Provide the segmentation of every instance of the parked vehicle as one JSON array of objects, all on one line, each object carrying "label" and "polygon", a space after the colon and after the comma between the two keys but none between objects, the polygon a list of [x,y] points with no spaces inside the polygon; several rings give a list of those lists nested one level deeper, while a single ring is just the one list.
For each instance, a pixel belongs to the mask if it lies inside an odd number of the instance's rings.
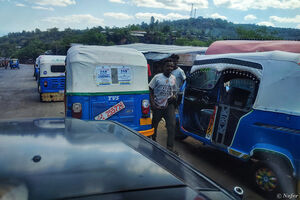
[{"label": "parked vehicle", "polygon": [[43,55],[39,57],[38,62],[39,73],[37,83],[38,81],[38,90],[40,94],[40,101],[62,101],[64,100],[65,78],[65,60],[66,56],[50,55]]},{"label": "parked vehicle", "polygon": [[184,92],[179,111],[179,123],[181,134],[179,138],[183,139],[188,135],[208,145],[216,148],[244,161],[252,161],[253,167],[253,182],[265,195],[274,195],[281,191],[291,194],[297,190],[299,191],[300,183],[300,91],[299,83],[300,77],[300,54],[277,51],[270,52],[231,54],[223,54],[198,57],[184,86]]},{"label": "parked vehicle", "polygon": [[19,60],[17,59],[10,59],[9,64],[11,69],[19,69]]},{"label": "parked vehicle", "polygon": [[90,46],[78,45],[70,48],[67,53],[66,80],[66,116],[87,120],[103,120],[110,119],[124,124],[146,136],[151,136],[154,132],[150,115],[149,91],[148,82],[148,72],[147,63],[143,54],[133,49],[122,48],[118,47]]},{"label": "parked vehicle", "polygon": [[[234,194],[220,187],[210,179],[176,156],[148,138],[118,123],[110,121],[85,121],[71,118],[67,119],[47,119],[0,121],[0,128],[0,163],[0,198],[7,199],[11,197],[19,200],[32,199],[30,200],[59,199],[147,199],[199,200],[211,199],[218,200],[241,199]],[[235,191],[242,192],[240,188]]]}]

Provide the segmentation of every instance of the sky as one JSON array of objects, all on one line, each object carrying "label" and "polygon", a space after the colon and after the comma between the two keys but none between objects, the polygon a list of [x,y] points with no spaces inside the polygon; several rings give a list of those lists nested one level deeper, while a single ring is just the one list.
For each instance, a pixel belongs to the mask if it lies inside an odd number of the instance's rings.
[{"label": "sky", "polygon": [[[83,29],[100,26],[117,27],[123,27],[132,24],[139,24],[143,22],[149,23],[152,15],[158,21],[169,20],[173,20],[190,18],[190,16],[197,17],[201,16],[207,18],[218,18],[226,20],[230,22],[241,24],[253,24],[277,27],[292,28],[300,29],[300,0],[0,0],[0,37],[11,32],[31,31],[37,28],[44,31],[50,28],[56,27],[63,31],[66,28],[79,29]],[[193,12],[191,12],[193,6]]]}]

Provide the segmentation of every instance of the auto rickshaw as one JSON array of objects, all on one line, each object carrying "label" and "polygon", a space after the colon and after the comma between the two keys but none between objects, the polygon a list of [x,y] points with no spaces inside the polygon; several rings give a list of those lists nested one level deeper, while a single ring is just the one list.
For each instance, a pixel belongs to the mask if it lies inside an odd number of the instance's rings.
[{"label": "auto rickshaw", "polygon": [[20,69],[19,66],[19,60],[17,59],[10,59],[10,60],[9,64],[11,69]]},{"label": "auto rickshaw", "polygon": [[37,83],[38,87],[38,91],[40,94],[40,101],[43,102],[48,101],[46,102],[55,101],[63,101],[64,99],[65,81],[65,60],[66,56],[52,55],[43,55],[39,57],[38,62],[39,73]]},{"label": "auto rickshaw", "polygon": [[179,126],[181,139],[190,136],[209,146],[216,148],[243,161],[250,162],[252,169],[251,176],[256,188],[268,197],[278,194],[299,194],[300,188],[300,91],[299,83],[300,77],[300,54],[278,51],[267,52],[224,54],[201,56],[197,58],[183,87],[184,91],[179,110]]},{"label": "auto rickshaw", "polygon": [[150,115],[149,91],[148,82],[148,73],[147,62],[143,54],[133,49],[117,47],[91,46],[81,45],[77,45],[72,47],[68,50],[66,62],[66,94],[65,98],[66,106],[66,116],[87,120],[111,120],[119,122],[133,129],[146,136],[151,136],[154,132]]}]

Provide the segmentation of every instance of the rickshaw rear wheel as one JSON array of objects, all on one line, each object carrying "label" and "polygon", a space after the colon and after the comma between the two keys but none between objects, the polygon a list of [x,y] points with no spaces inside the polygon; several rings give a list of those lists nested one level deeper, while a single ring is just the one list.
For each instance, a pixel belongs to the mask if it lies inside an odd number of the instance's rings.
[{"label": "rickshaw rear wheel", "polygon": [[259,161],[254,163],[252,176],[253,178],[253,182],[256,190],[261,194],[267,198],[273,199],[277,199],[279,195],[283,195],[284,193],[289,194],[295,193],[295,183],[292,175],[290,171],[286,165],[284,163],[275,161]]}]

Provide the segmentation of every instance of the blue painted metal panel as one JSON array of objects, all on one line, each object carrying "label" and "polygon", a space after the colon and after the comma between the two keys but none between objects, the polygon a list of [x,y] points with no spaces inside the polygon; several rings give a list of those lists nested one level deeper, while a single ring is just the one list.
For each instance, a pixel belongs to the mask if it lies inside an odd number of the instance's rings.
[{"label": "blue painted metal panel", "polygon": [[[41,93],[48,93],[57,92],[61,91],[65,89],[65,77],[40,77],[39,79],[39,83],[41,87]],[[47,87],[44,86],[44,82],[47,81]]]},{"label": "blue painted metal panel", "polygon": [[[300,117],[292,115],[277,113],[255,110],[252,111],[252,112],[242,117],[238,125],[238,127],[235,133],[234,138],[230,147],[234,150],[250,155],[256,150],[265,150],[275,152],[289,159],[296,172],[299,179],[300,177]],[[223,151],[227,152],[227,149],[218,146],[214,144],[209,140],[205,138],[182,129],[180,130],[185,134],[191,136],[196,139],[204,143],[215,147]],[[179,110],[180,119],[184,119],[184,115],[182,117],[183,105],[182,103]]]},{"label": "blue painted metal panel", "polygon": [[93,120],[98,115],[107,110],[121,101],[125,104],[125,108],[107,119],[119,122],[133,129],[138,131],[151,129],[151,125],[140,125],[140,118],[142,118],[142,112],[141,108],[142,100],[147,99],[149,100],[149,94],[137,94],[135,95],[123,95],[101,96],[79,96],[67,95],[67,108],[66,117],[72,117],[72,107],[73,103],[82,103],[82,118],[80,119],[87,120]]}]

